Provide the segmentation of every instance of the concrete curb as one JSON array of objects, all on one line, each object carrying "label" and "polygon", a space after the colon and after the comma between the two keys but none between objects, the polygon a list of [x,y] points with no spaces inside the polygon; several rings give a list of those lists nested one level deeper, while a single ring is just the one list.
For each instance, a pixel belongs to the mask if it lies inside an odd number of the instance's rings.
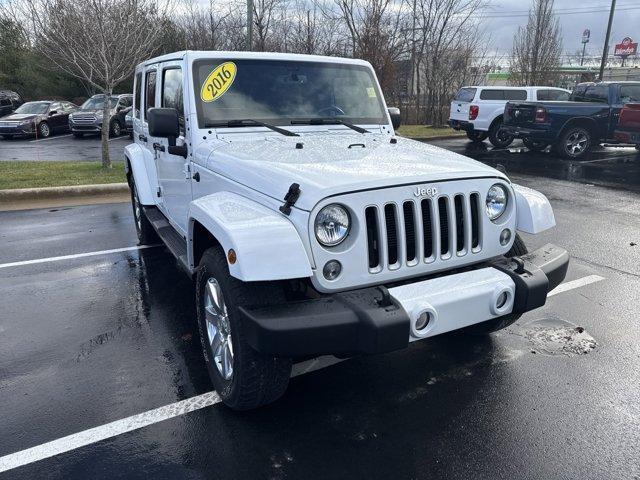
[{"label": "concrete curb", "polygon": [[128,183],[116,183],[114,184],[106,184],[56,187],[0,190],[0,211],[25,210],[29,209],[98,204],[128,202],[130,198]]}]

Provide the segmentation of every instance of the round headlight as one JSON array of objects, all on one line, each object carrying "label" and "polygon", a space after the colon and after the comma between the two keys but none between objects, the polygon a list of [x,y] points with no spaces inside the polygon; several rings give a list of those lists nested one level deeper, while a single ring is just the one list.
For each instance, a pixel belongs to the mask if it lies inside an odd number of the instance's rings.
[{"label": "round headlight", "polygon": [[495,183],[489,190],[486,199],[486,211],[488,216],[492,221],[498,219],[503,214],[506,209],[507,203],[507,192],[504,186]]},{"label": "round headlight", "polygon": [[322,208],[315,218],[314,228],[316,237],[319,243],[325,246],[335,246],[341,243],[347,237],[350,227],[350,220],[349,215],[346,209],[340,205],[336,204],[332,204]]}]

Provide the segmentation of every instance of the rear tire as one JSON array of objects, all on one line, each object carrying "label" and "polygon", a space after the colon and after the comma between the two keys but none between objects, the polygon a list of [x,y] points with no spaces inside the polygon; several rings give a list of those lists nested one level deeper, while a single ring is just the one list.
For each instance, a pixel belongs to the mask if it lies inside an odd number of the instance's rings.
[{"label": "rear tire", "polygon": [[[522,314],[510,314],[500,317],[465,328],[463,332],[473,335],[484,335],[504,329],[511,325],[520,318]],[[510,258],[516,256],[521,256],[527,254],[528,250],[524,242],[520,236],[517,233],[514,242],[510,250],[505,255],[505,257]]]},{"label": "rear tire", "polygon": [[524,138],[522,141],[526,148],[534,152],[540,152],[544,151],[547,147],[548,143],[544,142],[529,140],[531,139]]},{"label": "rear tire", "polygon": [[122,134],[122,128],[119,121],[115,120],[111,123],[110,128],[110,136],[115,137],[120,137]]},{"label": "rear tire", "polygon": [[592,145],[592,135],[587,129],[577,126],[569,127],[562,132],[558,141],[555,146],[555,149],[558,154],[565,158],[572,159],[580,159],[586,156]]},{"label": "rear tire", "polygon": [[131,195],[131,200],[135,226],[138,239],[140,245],[147,245],[157,243],[159,240],[158,235],[148,219],[142,206],[140,203],[134,178],[131,174],[129,177],[129,184]]},{"label": "rear tire", "polygon": [[479,143],[483,141],[487,138],[488,134],[487,132],[476,130],[470,130],[472,131],[467,131],[466,134],[469,140],[473,142]]},{"label": "rear tire", "polygon": [[502,128],[503,124],[502,120],[496,120],[491,126],[489,132],[489,140],[492,145],[497,148],[505,148],[509,146],[514,140],[514,136],[509,134]]},{"label": "rear tire", "polygon": [[246,283],[230,276],[226,256],[218,245],[205,251],[199,264],[196,282],[196,299],[199,331],[206,365],[215,390],[226,405],[235,410],[247,410],[256,408],[272,403],[283,395],[288,385],[292,363],[290,359],[270,356],[259,353],[250,346],[246,338],[239,308],[246,306],[263,306],[284,302],[284,294],[276,284],[262,282]]}]

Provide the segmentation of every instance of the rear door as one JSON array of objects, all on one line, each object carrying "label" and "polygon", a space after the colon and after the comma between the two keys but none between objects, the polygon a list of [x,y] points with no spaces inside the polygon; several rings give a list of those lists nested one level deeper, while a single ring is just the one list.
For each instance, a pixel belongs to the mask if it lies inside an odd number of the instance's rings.
[{"label": "rear door", "polygon": [[615,89],[612,93],[611,118],[609,127],[608,138],[613,138],[615,130],[617,129],[620,118],[620,113],[624,105],[628,103],[636,103],[640,102],[640,84],[622,84],[615,87]]},{"label": "rear door", "polygon": [[477,90],[476,88],[468,87],[464,87],[459,90],[451,103],[450,112],[450,119],[458,121],[469,121],[469,108],[475,97]]},{"label": "rear door", "polygon": [[[156,146],[156,158],[158,169],[158,180],[162,193],[164,206],[166,210],[166,214],[179,229],[186,234],[188,209],[192,198],[190,169],[188,159],[168,153],[168,139],[153,138],[153,142]],[[184,84],[183,80],[182,61],[163,63],[160,69],[158,81],[160,89],[160,107],[174,109],[178,112],[181,134],[176,140],[176,145],[185,145]]]}]

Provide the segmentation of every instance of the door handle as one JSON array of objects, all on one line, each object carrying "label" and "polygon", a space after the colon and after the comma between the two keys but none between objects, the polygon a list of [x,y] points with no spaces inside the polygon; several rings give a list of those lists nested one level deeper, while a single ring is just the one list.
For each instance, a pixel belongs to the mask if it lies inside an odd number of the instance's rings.
[{"label": "door handle", "polygon": [[157,151],[164,152],[165,152],[165,147],[159,143],[153,143],[153,149]]},{"label": "door handle", "polygon": [[147,141],[147,137],[143,135],[139,134],[141,135],[138,135],[138,139],[141,141],[146,143]]}]

